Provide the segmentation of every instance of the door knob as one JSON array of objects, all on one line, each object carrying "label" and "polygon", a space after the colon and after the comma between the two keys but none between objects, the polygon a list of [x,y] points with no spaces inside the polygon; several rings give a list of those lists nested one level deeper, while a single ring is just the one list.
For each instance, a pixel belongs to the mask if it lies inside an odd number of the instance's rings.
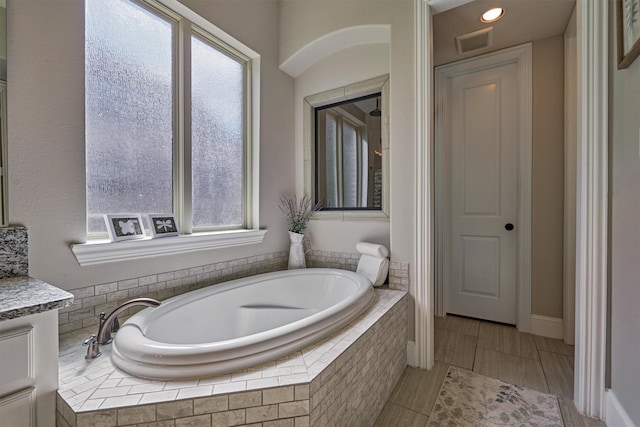
[{"label": "door knob", "polygon": [[514,225],[512,223],[508,223],[505,225],[505,229],[508,231],[510,231],[514,229]]}]

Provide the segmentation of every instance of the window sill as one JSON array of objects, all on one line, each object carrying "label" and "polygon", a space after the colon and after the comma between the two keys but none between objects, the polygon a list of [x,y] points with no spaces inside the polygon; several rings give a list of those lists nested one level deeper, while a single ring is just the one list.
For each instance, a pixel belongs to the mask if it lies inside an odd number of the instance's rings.
[{"label": "window sill", "polygon": [[267,230],[261,229],[253,229],[251,230],[237,230],[194,234],[160,238],[153,239],[149,238],[116,242],[111,242],[103,240],[71,245],[71,249],[80,265],[84,266],[148,258],[165,255],[193,252],[202,250],[226,248],[261,243]]},{"label": "window sill", "polygon": [[345,211],[336,210],[334,211],[321,211],[315,212],[311,218],[311,220],[354,221],[370,221],[389,222],[389,217],[383,210],[343,210]]}]

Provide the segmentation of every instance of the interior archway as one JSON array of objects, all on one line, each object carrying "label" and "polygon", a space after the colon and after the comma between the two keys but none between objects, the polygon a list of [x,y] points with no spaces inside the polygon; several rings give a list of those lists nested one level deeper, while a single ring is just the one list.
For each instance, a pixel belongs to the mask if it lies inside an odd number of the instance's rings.
[{"label": "interior archway", "polygon": [[341,50],[357,46],[371,44],[390,43],[390,38],[391,30],[389,25],[363,25],[344,28],[327,34],[312,41],[285,60],[280,65],[280,69],[295,78],[319,61]]}]

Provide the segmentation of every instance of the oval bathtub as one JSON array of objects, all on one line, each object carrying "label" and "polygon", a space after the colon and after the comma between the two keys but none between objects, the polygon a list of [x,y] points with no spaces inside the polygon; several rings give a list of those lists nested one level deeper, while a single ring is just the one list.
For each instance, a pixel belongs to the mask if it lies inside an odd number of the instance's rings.
[{"label": "oval bathtub", "polygon": [[301,269],[268,273],[236,280],[186,293],[164,301],[159,307],[144,309],[125,322],[116,335],[113,345],[112,360],[117,367],[135,376],[156,379],[182,379],[204,377],[252,367],[286,355],[326,336],[344,326],[365,310],[373,298],[373,287],[367,279],[353,272],[335,269]]}]

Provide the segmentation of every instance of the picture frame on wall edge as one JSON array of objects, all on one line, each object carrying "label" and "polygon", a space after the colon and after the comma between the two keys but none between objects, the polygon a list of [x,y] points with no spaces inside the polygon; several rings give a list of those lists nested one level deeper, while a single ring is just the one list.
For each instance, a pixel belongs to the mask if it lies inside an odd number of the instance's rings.
[{"label": "picture frame on wall edge", "polygon": [[630,66],[640,53],[640,0],[616,0],[616,21],[618,60],[618,70],[625,69]]}]

